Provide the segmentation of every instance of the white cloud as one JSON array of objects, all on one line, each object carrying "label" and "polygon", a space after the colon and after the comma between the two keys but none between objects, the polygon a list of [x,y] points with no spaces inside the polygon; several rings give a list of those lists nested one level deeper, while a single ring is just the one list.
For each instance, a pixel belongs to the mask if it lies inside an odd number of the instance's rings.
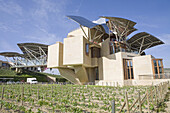
[{"label": "white cloud", "polygon": [[16,3],[12,2],[14,1],[1,0],[0,3],[0,11],[6,12],[7,13],[13,15],[17,14],[18,15],[22,15],[22,7]]}]

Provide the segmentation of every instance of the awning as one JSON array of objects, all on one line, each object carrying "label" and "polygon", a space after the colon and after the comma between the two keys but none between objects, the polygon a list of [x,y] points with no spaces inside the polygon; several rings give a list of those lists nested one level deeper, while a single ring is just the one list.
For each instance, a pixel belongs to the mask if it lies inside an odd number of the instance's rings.
[{"label": "awning", "polygon": [[46,55],[48,51],[48,45],[36,43],[19,43],[17,44],[23,53],[26,54],[28,53],[28,51],[32,52],[30,53],[36,56],[40,56],[40,53],[39,53],[42,49],[44,53],[45,52]]},{"label": "awning", "polygon": [[130,20],[122,18],[117,17],[113,17],[101,16],[101,18],[105,18],[111,20],[124,26],[128,26],[127,25],[130,27],[134,27],[132,26],[136,25],[136,22],[134,22]]},{"label": "awning", "polygon": [[130,48],[133,49],[133,48],[138,50],[139,52],[140,53],[141,53],[146,49],[159,45],[164,44],[164,42],[157,38],[153,36],[152,35],[145,32],[141,32],[137,34],[132,37],[128,40],[127,39],[127,43],[128,43]]},{"label": "awning", "polygon": [[79,16],[74,16],[68,15],[67,17],[73,20],[83,26],[90,28],[92,28],[98,25],[99,24],[96,24],[90,21],[83,17]]},{"label": "awning", "polygon": [[1,52],[0,54],[1,56],[10,57],[24,57],[24,55],[16,52]]},{"label": "awning", "polygon": [[109,26],[111,31],[113,32],[117,32],[117,34],[121,40],[126,40],[126,37],[133,32],[137,30],[137,29],[133,27],[133,26],[137,23],[130,20],[122,18],[114,17],[101,16],[101,18],[109,19],[109,23],[108,24]]},{"label": "awning", "polygon": [[83,26],[86,27],[90,28],[90,29],[95,27],[98,26],[96,27],[101,26],[102,26],[104,30],[103,32],[108,33],[109,33],[109,29],[107,25],[105,24],[100,24],[94,23],[91,21],[83,17],[79,16],[74,16],[68,15],[67,17],[78,23]]}]

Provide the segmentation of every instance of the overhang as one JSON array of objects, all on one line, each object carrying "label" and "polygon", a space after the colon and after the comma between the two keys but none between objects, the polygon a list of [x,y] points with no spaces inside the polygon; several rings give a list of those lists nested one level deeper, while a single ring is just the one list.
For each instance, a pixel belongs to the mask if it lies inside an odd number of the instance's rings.
[{"label": "overhang", "polygon": [[136,25],[136,22],[134,22],[130,20],[122,18],[117,17],[113,17],[101,16],[101,18],[105,18],[115,22],[118,23],[123,26],[127,26],[128,25],[130,27],[134,27],[132,26]]},{"label": "overhang", "polygon": [[104,18],[109,20],[108,25],[111,31],[112,29],[112,32],[117,32],[118,36],[124,40],[125,40],[128,35],[137,30],[137,29],[132,26],[136,25],[136,22],[134,22],[130,20],[122,18],[114,17],[101,16],[101,18]]},{"label": "overhang", "polygon": [[71,19],[79,24],[83,26],[91,29],[96,27],[100,27],[102,30],[102,32],[104,32],[108,34],[109,34],[109,29],[107,25],[105,24],[98,24],[94,23],[91,21],[83,17],[79,16],[74,16],[68,15],[67,17]]},{"label": "overhang", "polygon": [[27,54],[28,51],[26,50],[29,49],[29,51],[32,51],[30,52],[36,56],[39,56],[39,52],[41,48],[47,55],[48,49],[48,45],[37,43],[19,43],[17,44],[21,50],[24,54]]},{"label": "overhang", "polygon": [[139,50],[139,54],[140,53],[146,49],[159,45],[164,44],[164,42],[157,38],[152,35],[145,32],[141,32],[137,34],[132,37],[128,40],[127,41],[128,44],[130,48],[133,48]]},{"label": "overhang", "polygon": [[24,57],[24,55],[16,52],[1,52],[0,54],[1,56],[10,57]]}]

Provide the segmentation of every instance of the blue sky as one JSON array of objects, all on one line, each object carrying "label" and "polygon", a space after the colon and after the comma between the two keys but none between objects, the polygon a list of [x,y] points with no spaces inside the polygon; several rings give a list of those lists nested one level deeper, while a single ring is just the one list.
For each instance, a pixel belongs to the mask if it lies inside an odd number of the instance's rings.
[{"label": "blue sky", "polygon": [[[0,52],[8,51],[12,51],[21,52],[17,46],[17,43],[30,42],[35,42],[47,44],[52,44],[58,41],[62,41],[66,37],[68,32],[78,27],[78,24],[68,19],[65,15],[77,15],[82,16],[90,20],[97,20],[101,16],[106,16],[121,17],[129,19],[138,23],[135,27],[139,30],[130,35],[131,37],[136,33],[144,31],[149,33],[159,38],[165,42],[165,44],[146,50],[146,53],[154,56],[158,58],[164,58],[164,67],[170,67],[170,9],[169,4],[170,6],[170,0],[0,0]],[[4,59],[1,56],[0,59]]]}]

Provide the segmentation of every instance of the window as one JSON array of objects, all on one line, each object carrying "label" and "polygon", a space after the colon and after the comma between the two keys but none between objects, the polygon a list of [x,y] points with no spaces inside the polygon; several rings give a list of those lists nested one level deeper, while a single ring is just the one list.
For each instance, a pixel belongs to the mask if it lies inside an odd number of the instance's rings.
[{"label": "window", "polygon": [[162,78],[163,71],[164,73],[163,66],[162,59],[152,59],[152,63],[153,67],[154,78],[160,79],[161,78]]},{"label": "window", "polygon": [[89,43],[86,43],[85,47],[86,55],[90,54],[89,53]]},{"label": "window", "polygon": [[92,47],[91,50],[91,57],[94,58],[99,58],[101,56],[100,53],[100,48]]},{"label": "window", "polygon": [[114,54],[115,53],[114,49],[114,45],[111,41],[109,45],[110,47],[110,54]]},{"label": "window", "polygon": [[134,79],[133,70],[133,65],[132,60],[128,59],[123,59],[124,71],[124,78],[125,80],[130,79]]},{"label": "window", "polygon": [[127,50],[126,45],[123,43],[117,42],[113,42],[111,41],[109,45],[110,53],[111,54],[113,54],[121,51],[122,52],[126,52]]},{"label": "window", "polygon": [[8,65],[6,63],[2,63],[3,68],[4,67]]},{"label": "window", "polygon": [[99,80],[99,76],[98,67],[96,67],[95,70],[96,80]]}]

